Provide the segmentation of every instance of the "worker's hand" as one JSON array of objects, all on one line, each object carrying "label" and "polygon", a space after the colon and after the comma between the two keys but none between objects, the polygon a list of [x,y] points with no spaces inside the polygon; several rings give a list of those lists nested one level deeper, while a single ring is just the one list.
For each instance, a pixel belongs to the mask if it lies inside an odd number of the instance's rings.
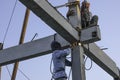
[{"label": "worker's hand", "polygon": [[78,46],[78,42],[76,42],[70,45],[71,50],[72,49],[76,46]]}]

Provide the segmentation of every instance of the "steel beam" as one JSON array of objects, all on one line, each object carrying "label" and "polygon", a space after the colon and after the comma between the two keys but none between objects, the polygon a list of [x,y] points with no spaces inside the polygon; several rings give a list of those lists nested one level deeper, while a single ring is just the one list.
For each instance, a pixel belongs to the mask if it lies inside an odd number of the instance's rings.
[{"label": "steel beam", "polygon": [[[16,46],[6,49],[0,51],[0,66],[6,65],[12,63],[17,62],[15,61],[20,61],[32,58],[39,56],[45,55],[50,53],[51,52],[50,43],[54,40],[54,36],[53,35],[42,39],[37,40]],[[119,71],[115,63],[110,57],[106,55],[106,53],[101,50],[95,43],[91,43],[93,44],[89,44],[89,51],[88,49],[88,45],[83,45],[84,51],[85,49],[85,54],[89,57],[97,64],[103,69],[107,72],[113,77],[115,78],[119,78],[120,77],[119,75]],[[56,35],[56,40],[60,42],[64,48],[68,48],[69,47],[69,43],[60,36],[58,35]]]},{"label": "steel beam", "polygon": [[99,48],[95,43],[92,43],[88,45],[84,45],[83,47],[85,51],[85,54],[90,58],[98,65],[113,77],[116,78],[120,78],[119,75],[119,71],[114,61],[107,55],[106,54],[106,53]]},{"label": "steel beam", "polygon": [[[37,40],[31,42],[25,43],[20,45],[5,49],[0,51],[0,66],[6,65],[12,63],[19,61],[20,61],[32,58],[39,56],[40,56],[51,53],[51,49],[50,45],[53,40],[54,40],[54,36],[53,35],[51,36]],[[61,43],[64,48],[65,48],[69,47],[69,43],[61,37],[58,35],[56,35],[56,40]]]},{"label": "steel beam", "polygon": [[81,46],[77,46],[73,48],[72,55],[72,80],[86,80],[85,73],[84,59],[83,54],[84,56],[84,52],[82,47]]},{"label": "steel beam", "polygon": [[18,0],[20,1],[31,10],[40,18],[53,29],[65,39],[69,42],[72,43],[73,43],[79,40],[78,32],[74,29],[64,17],[53,7],[52,6],[47,0]]},{"label": "steel beam", "polygon": [[[64,37],[59,37],[58,42],[60,39],[60,44],[61,42],[64,47],[68,47],[69,43],[68,43],[69,42],[72,43],[78,40],[79,40],[78,34],[76,30],[69,24],[65,18],[60,15],[60,13],[55,10],[47,1],[48,0],[19,0],[24,4],[30,9],[38,16],[44,21],[52,28],[62,36]],[[53,36],[49,36],[49,37],[41,39],[31,42],[26,43],[18,46],[13,47],[3,50],[0,51],[0,66],[12,63],[18,61],[20,61],[28,59],[35,57],[40,56],[47,54],[51,52],[50,45],[53,39]],[[103,69],[111,75],[112,77],[120,79],[119,78],[119,71],[114,61],[108,56],[98,47],[94,43],[89,45],[89,51],[87,45],[83,45],[83,47],[85,50],[85,54],[91,58],[97,64]],[[65,38],[68,42],[67,42],[64,40]]]}]

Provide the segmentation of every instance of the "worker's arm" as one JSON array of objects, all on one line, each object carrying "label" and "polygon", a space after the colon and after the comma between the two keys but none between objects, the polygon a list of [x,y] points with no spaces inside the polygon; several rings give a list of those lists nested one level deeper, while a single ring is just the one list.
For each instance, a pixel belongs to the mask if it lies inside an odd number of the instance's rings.
[{"label": "worker's arm", "polygon": [[71,49],[70,48],[66,48],[68,49],[63,49],[65,50],[61,51],[60,55],[61,57],[64,56],[62,57],[69,55],[71,53]]}]

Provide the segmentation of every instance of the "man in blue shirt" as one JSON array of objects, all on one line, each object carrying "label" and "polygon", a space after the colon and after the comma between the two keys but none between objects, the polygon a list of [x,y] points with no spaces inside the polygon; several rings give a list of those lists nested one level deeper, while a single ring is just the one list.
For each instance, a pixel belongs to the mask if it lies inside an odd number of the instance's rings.
[{"label": "man in blue shirt", "polygon": [[51,47],[53,52],[52,56],[54,68],[54,72],[53,77],[55,80],[67,80],[67,76],[65,70],[65,66],[71,66],[71,62],[70,62],[66,59],[67,58],[65,57],[71,53],[71,49],[66,49],[62,50],[61,48],[61,44],[59,43],[60,42],[54,41],[51,43]]}]

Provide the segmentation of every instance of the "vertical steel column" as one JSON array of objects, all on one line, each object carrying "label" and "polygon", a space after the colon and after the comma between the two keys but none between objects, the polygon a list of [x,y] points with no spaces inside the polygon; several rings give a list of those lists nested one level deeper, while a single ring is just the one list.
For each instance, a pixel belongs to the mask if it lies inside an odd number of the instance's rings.
[{"label": "vertical steel column", "polygon": [[[72,57],[72,80],[86,80],[85,75],[85,70],[84,61],[83,54],[84,52],[82,46],[78,46],[80,45],[77,46],[73,48]],[[70,5],[69,4],[69,9],[67,15],[67,17],[72,26],[77,30],[78,30],[78,33],[81,29],[81,20],[80,5],[80,0],[68,0],[68,3],[74,3]],[[71,14],[69,15],[68,16],[69,12],[72,12],[72,16]]]},{"label": "vertical steel column", "polygon": [[84,54],[83,56],[84,53],[83,48],[81,46],[77,46],[73,48],[72,57],[72,80],[86,80],[85,73],[84,59]]},{"label": "vertical steel column", "polygon": [[[1,79],[2,67],[0,65],[0,80],[1,80]],[[4,49],[3,48],[3,44],[1,42],[0,44],[0,50]]]},{"label": "vertical steel column", "polygon": [[[23,44],[24,40],[27,27],[29,17],[30,11],[31,10],[27,9],[26,10],[24,21],[22,30],[20,39],[19,44]],[[15,80],[18,68],[19,64],[19,62],[16,62],[14,65],[14,67],[11,80]]]}]

